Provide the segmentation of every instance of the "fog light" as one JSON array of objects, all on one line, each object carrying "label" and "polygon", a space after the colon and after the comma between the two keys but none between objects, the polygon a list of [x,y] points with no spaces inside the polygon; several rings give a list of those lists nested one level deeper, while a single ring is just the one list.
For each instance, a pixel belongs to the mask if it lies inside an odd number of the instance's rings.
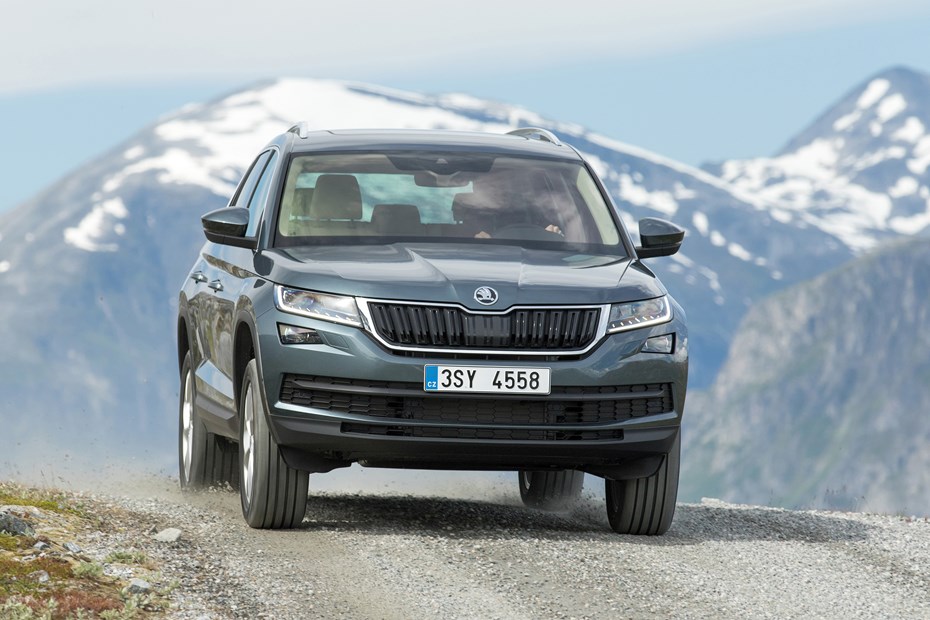
[{"label": "fog light", "polygon": [[282,324],[278,324],[279,335],[281,343],[286,345],[301,344],[323,344],[323,340],[315,329]]},{"label": "fog light", "polygon": [[641,350],[642,352],[668,354],[672,353],[674,348],[674,334],[667,334],[660,336],[655,336],[647,339]]}]

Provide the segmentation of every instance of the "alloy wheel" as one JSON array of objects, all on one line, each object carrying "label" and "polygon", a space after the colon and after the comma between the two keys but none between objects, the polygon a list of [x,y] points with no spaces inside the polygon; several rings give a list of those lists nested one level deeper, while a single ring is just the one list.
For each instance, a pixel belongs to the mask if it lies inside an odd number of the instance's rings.
[{"label": "alloy wheel", "polygon": [[242,423],[242,478],[241,483],[247,504],[251,504],[253,488],[253,476],[255,460],[254,449],[254,409],[251,384],[249,385],[244,396],[244,413]]},{"label": "alloy wheel", "polygon": [[184,479],[188,484],[191,480],[193,452],[193,405],[192,382],[192,373],[188,370],[185,376],[184,385],[184,394],[181,414],[182,418],[182,455]]}]

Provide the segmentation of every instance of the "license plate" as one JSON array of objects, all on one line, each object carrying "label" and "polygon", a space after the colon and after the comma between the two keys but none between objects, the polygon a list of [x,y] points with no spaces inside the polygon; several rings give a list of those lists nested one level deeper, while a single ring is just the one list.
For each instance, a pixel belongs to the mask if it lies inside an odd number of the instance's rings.
[{"label": "license plate", "polygon": [[550,368],[502,367],[484,367],[425,365],[424,370],[424,390],[430,392],[467,392],[517,394],[541,394],[545,395],[550,393]]}]

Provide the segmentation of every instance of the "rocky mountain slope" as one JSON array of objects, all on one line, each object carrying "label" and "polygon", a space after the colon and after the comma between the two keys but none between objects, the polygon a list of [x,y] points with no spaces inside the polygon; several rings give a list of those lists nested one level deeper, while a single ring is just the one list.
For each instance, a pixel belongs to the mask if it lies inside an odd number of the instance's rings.
[{"label": "rocky mountain slope", "polygon": [[38,450],[95,456],[118,449],[137,459],[169,458],[174,446],[177,385],[174,334],[176,293],[203,240],[198,216],[225,203],[244,167],[267,140],[297,120],[306,118],[314,128],[380,127],[437,128],[502,132],[517,126],[539,125],[552,129],[587,155],[631,225],[640,217],[658,215],[679,222],[691,231],[681,255],[651,262],[689,313],[692,329],[693,379],[697,385],[709,383],[724,356],[731,333],[749,302],[792,282],[800,281],[844,261],[851,253],[838,239],[814,227],[798,228],[799,216],[774,218],[768,210],[706,173],[572,125],[550,121],[524,109],[458,95],[432,97],[333,81],[283,79],[261,84],[207,104],[191,105],[147,128],[115,150],[84,166],[28,203],[0,217],[0,334],[5,353],[0,359],[0,455],[9,463]]},{"label": "rocky mountain slope", "polygon": [[930,515],[930,311],[930,239],[918,238],[889,245],[808,282],[783,290],[751,308],[733,339],[729,357],[711,391],[691,395],[686,423],[682,488],[693,497],[708,495],[741,502],[877,510]]}]

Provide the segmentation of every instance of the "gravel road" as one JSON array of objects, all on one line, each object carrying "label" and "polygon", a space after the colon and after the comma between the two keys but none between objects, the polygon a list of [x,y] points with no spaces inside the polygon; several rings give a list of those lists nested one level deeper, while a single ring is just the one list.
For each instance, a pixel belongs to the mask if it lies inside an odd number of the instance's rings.
[{"label": "gravel road", "polygon": [[600,499],[590,493],[571,514],[549,514],[520,507],[515,483],[489,482],[449,497],[406,496],[398,488],[364,493],[313,490],[301,530],[274,532],[252,530],[242,522],[237,494],[221,491],[181,494],[172,480],[156,479],[135,485],[129,495],[107,499],[139,515],[138,527],[178,527],[184,532],[181,540],[157,551],[166,573],[180,578],[173,618],[425,618],[930,618],[930,523],[924,518],[784,510],[731,505],[709,499],[699,504],[679,504],[671,532],[659,538],[618,536],[609,531]]}]

